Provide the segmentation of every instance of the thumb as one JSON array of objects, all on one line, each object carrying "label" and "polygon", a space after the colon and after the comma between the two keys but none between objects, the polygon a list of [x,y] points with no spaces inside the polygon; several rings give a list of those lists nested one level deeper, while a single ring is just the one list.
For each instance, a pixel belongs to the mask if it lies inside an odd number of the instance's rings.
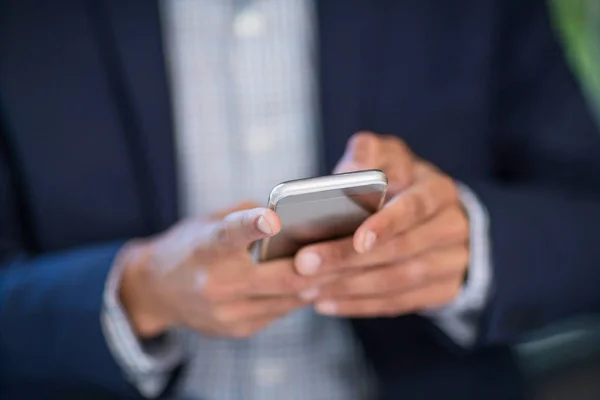
[{"label": "thumb", "polygon": [[218,211],[208,216],[206,220],[213,221],[219,221],[223,219],[228,215],[235,212],[239,211],[248,210],[259,207],[259,205],[252,201],[245,201],[235,205]]}]

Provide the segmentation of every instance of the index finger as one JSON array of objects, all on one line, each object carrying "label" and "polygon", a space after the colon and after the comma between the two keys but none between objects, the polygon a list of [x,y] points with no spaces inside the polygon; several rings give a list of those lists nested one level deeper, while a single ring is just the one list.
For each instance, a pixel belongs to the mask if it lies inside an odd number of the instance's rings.
[{"label": "index finger", "polygon": [[237,283],[230,287],[232,294],[247,296],[269,296],[292,295],[298,295],[308,289],[330,282],[336,278],[332,276],[320,277],[311,278],[299,275],[295,270],[292,259],[279,259],[260,264],[248,270],[243,279],[237,279]]},{"label": "index finger", "polygon": [[353,240],[354,247],[359,254],[365,252],[374,247],[376,241],[384,241],[415,226],[424,222],[440,210],[457,198],[457,192],[451,180],[440,175],[436,175],[428,179],[418,182],[406,191],[397,195],[378,212],[369,217],[356,231]]},{"label": "index finger", "polygon": [[295,267],[299,274],[306,276],[329,274],[335,271],[340,272],[361,269],[361,268],[374,266],[388,261],[389,255],[386,253],[379,252],[359,253],[354,250],[352,237],[338,239],[309,245],[301,249],[295,256]]},{"label": "index finger", "polygon": [[238,211],[230,214],[214,225],[215,229],[211,232],[211,239],[208,244],[217,250],[231,250],[240,249],[245,251],[255,241],[277,234],[281,228],[281,223],[279,218],[274,211],[264,208],[256,208],[250,210]]},{"label": "index finger", "polygon": [[381,135],[370,132],[363,131],[355,134],[349,139],[343,156],[334,169],[334,173],[350,172],[367,169],[378,169],[383,171],[387,175],[388,179],[389,191],[394,192],[408,186],[412,181],[413,174],[412,169],[412,163],[413,157],[411,152],[399,137],[388,135]]},{"label": "index finger", "polygon": [[226,216],[235,212],[240,211],[252,209],[260,207],[260,205],[255,202],[251,201],[244,201],[233,206],[216,212],[208,216],[206,220],[215,221],[219,221],[226,217]]}]

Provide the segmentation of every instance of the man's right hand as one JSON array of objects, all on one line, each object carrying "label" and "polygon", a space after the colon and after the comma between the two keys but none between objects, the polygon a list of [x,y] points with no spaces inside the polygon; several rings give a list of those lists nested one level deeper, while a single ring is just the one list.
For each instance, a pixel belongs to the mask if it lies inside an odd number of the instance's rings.
[{"label": "man's right hand", "polygon": [[314,278],[302,277],[295,272],[292,259],[284,259],[256,265],[248,252],[249,245],[257,240],[277,234],[281,228],[280,220],[273,211],[263,208],[232,212],[221,220],[185,220],[159,236],[127,245],[122,252],[120,262],[125,266],[120,289],[120,298],[134,328],[140,337],[154,337],[173,327],[186,326],[208,335],[239,338],[251,335],[264,328],[274,320],[304,305],[309,299]]}]

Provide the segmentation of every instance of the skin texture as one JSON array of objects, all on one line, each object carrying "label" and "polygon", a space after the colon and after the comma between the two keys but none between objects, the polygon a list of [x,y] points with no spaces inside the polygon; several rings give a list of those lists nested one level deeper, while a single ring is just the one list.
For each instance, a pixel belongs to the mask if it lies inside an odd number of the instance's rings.
[{"label": "skin texture", "polygon": [[336,173],[365,169],[381,169],[387,174],[389,182],[388,198],[383,208],[362,224],[351,238],[316,244],[302,249],[295,258],[295,267],[301,275],[317,277],[339,271],[345,273],[340,279],[314,288],[317,311],[324,314],[353,317],[373,317],[392,316],[438,308],[450,302],[457,297],[463,284],[469,261],[469,221],[459,200],[457,186],[453,180],[430,164],[414,155],[398,137],[360,132],[349,141],[345,154],[336,167]]},{"label": "skin texture", "polygon": [[329,281],[332,277],[305,277],[296,273],[292,259],[284,259],[268,262],[258,266],[253,261],[248,251],[249,246],[256,240],[276,234],[281,229],[280,220],[274,212],[264,208],[245,209],[252,204],[245,203],[219,214],[203,220],[188,219],[181,222],[163,234],[141,241],[134,241],[122,250],[118,262],[124,267],[120,290],[120,299],[139,337],[153,337],[173,327],[186,326],[208,335],[237,338],[247,337],[263,329],[276,319],[307,304],[301,295],[306,289]]},{"label": "skin texture", "polygon": [[271,261],[256,266],[247,250],[254,241],[277,234],[282,224],[273,211],[245,202],[205,218],[184,220],[159,236],[131,242],[121,252],[117,262],[123,266],[120,299],[139,337],[152,337],[176,326],[186,326],[208,335],[236,338],[248,337],[268,326],[273,321],[299,308],[312,304],[322,314],[353,317],[371,317],[394,316],[436,308],[451,302],[460,292],[469,262],[469,222],[460,202],[455,182],[433,166],[415,156],[398,137],[361,132],[353,136],[334,172],[345,172],[367,169],[381,169],[388,175],[388,197],[383,208],[365,221],[351,237],[304,247],[294,258]]}]

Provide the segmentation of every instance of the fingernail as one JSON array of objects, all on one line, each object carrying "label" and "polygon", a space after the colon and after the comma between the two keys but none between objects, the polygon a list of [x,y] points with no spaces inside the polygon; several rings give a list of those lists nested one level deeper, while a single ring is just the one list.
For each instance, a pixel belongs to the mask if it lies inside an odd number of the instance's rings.
[{"label": "fingernail", "polygon": [[307,252],[309,253],[304,253],[299,256],[297,260],[297,268],[298,272],[302,275],[312,275],[316,273],[321,263],[321,258],[317,253]]},{"label": "fingernail", "polygon": [[325,301],[316,304],[315,308],[318,313],[326,315],[332,315],[336,314],[337,310],[337,307],[335,303],[330,301]]},{"label": "fingernail", "polygon": [[312,300],[316,298],[319,294],[319,288],[317,287],[313,287],[303,291],[299,293],[300,298],[306,301]]},{"label": "fingernail", "polygon": [[370,231],[369,231],[364,234],[363,243],[363,247],[364,251],[370,251],[373,247],[375,243],[376,239],[376,236],[374,232]]},{"label": "fingernail", "polygon": [[260,216],[256,221],[256,225],[257,229],[263,233],[268,235],[272,234],[272,229],[269,223],[265,217],[264,216]]}]

